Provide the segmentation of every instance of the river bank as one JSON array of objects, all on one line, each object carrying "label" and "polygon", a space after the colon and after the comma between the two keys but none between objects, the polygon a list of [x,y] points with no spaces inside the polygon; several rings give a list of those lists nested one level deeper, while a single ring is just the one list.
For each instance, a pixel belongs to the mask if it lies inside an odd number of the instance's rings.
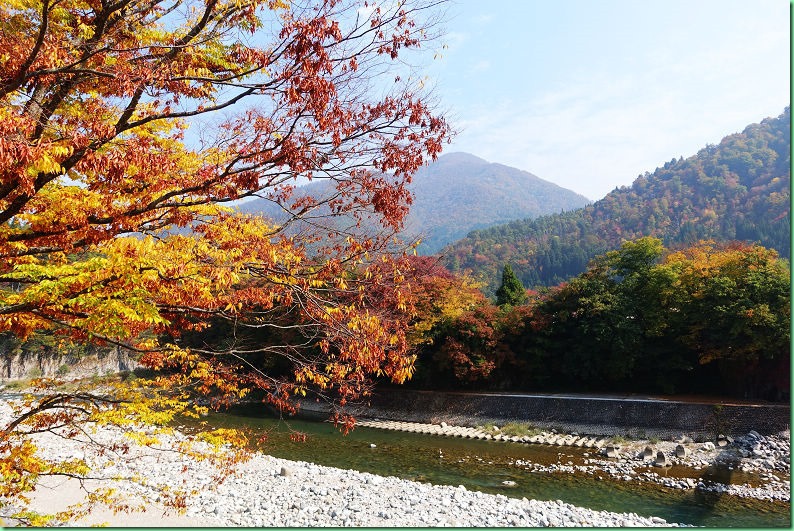
[{"label": "river bank", "polygon": [[[163,438],[163,447],[153,448],[134,445],[128,453],[119,455],[102,449],[124,436],[119,428],[103,427],[93,433],[66,438],[49,433],[36,435],[41,452],[53,459],[84,458],[94,470],[93,475],[100,484],[113,487],[134,506],[141,505],[149,510],[145,513],[113,514],[99,512],[96,516],[108,518],[70,521],[69,526],[105,522],[113,526],[137,526],[149,522],[165,509],[161,504],[163,487],[172,493],[185,492],[183,515],[162,520],[161,525],[244,526],[361,526],[374,527],[397,526],[597,526],[669,526],[662,518],[590,510],[561,502],[520,499],[468,490],[462,487],[436,485],[276,458],[256,452],[249,461],[237,465],[235,473],[219,484],[216,479],[219,471],[209,462],[188,461],[181,454],[168,450],[187,437],[179,433]],[[60,498],[57,488],[74,496],[77,486],[65,483],[43,485],[29,508],[43,512],[60,510],[52,504]],[[4,401],[0,406],[0,423],[5,424],[10,420],[10,408]],[[10,508],[5,507],[5,525],[14,524],[6,517]]]},{"label": "river bank", "polygon": [[[472,427],[485,424],[525,423],[549,431],[607,436],[624,436],[629,438],[669,440],[686,437],[701,442],[712,440],[719,434],[736,437],[745,435],[752,430],[765,435],[791,430],[791,404],[742,401],[717,397],[686,397],[621,394],[527,393],[490,392],[426,391],[394,387],[379,387],[364,404],[348,407],[356,418],[371,417],[389,420],[439,424],[443,422],[452,425]],[[327,408],[321,403],[304,399],[301,410],[312,410],[327,415]]]},{"label": "river bank", "polygon": [[[563,474],[577,473],[629,482],[653,483],[674,489],[790,503],[790,409],[789,405],[693,398],[683,400],[670,397],[587,395],[438,392],[386,389],[373,396],[369,404],[356,411],[361,426],[446,436],[493,440],[509,444],[536,444],[587,449],[583,452],[561,452],[557,463],[536,463],[517,460],[514,465],[535,472]],[[498,426],[525,426],[531,433],[522,435],[499,432]],[[322,405],[306,401],[302,406],[313,415],[327,414]]]},{"label": "river bank", "polygon": [[[452,437],[460,437],[515,444],[536,444],[588,450],[578,455],[560,452],[562,457],[557,464],[541,464],[516,460],[515,465],[537,472],[605,475],[624,481],[653,482],[670,488],[714,492],[747,498],[790,502],[790,431],[784,431],[777,434],[764,436],[754,431],[736,438],[725,436],[714,441],[696,442],[686,436],[670,441],[640,439],[631,440],[624,437],[581,435],[577,433],[559,433],[555,430],[520,436],[502,433],[498,426],[490,425],[487,429],[449,425],[443,422],[438,424],[389,421],[365,418],[359,421],[360,426]],[[747,478],[749,482],[737,484],[730,482],[734,472]]]}]

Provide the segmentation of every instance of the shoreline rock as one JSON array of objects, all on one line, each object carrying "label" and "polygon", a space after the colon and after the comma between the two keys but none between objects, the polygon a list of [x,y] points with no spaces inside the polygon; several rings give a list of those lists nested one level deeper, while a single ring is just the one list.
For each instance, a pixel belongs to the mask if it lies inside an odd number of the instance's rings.
[{"label": "shoreline rock", "polygon": [[[616,479],[623,480],[650,481],[669,488],[682,489],[694,489],[762,500],[790,502],[790,431],[785,431],[775,435],[763,436],[754,431],[738,438],[718,437],[719,446],[710,441],[698,443],[687,437],[677,437],[674,441],[621,440],[621,445],[610,444],[609,439],[593,436],[558,433],[545,431],[531,437],[492,436],[477,428],[450,425],[445,422],[439,424],[373,419],[358,420],[358,426],[446,436],[460,436],[511,443],[553,445],[574,448],[596,449],[604,458],[585,459],[585,466],[545,465],[526,462],[516,462],[536,472],[566,473],[575,472],[590,474],[603,472]],[[651,471],[642,471],[652,465],[668,470],[675,465],[699,471],[714,466],[734,470],[757,473],[763,482],[762,486],[728,484],[689,477],[669,477],[669,471],[663,476]],[[656,450],[650,449],[652,443]]]}]

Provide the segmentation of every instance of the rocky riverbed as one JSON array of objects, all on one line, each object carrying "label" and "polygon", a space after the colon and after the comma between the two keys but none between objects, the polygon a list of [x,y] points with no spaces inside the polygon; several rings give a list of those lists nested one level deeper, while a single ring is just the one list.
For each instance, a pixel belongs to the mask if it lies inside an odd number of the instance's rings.
[{"label": "rocky riverbed", "polygon": [[[178,433],[163,438],[159,449],[134,445],[128,453],[103,452],[102,448],[124,436],[120,428],[104,427],[84,436],[65,438],[50,434],[37,435],[36,440],[41,452],[54,459],[85,459],[94,469],[93,475],[131,499],[142,500],[151,507],[159,507],[164,487],[172,494],[182,492],[189,493],[184,502],[185,525],[226,526],[362,526],[373,527],[396,526],[590,526],[601,527],[624,526],[673,526],[660,518],[589,510],[558,501],[542,501],[512,498],[467,490],[463,487],[441,486],[281,459],[258,453],[249,460],[238,465],[233,474],[220,483],[215,479],[219,471],[209,461],[196,462],[168,449],[187,437]],[[136,525],[135,512],[109,521],[113,525]],[[0,426],[10,421],[10,409],[4,401],[0,406]],[[46,509],[47,496],[32,505],[32,509]],[[7,516],[14,508],[5,505],[0,516],[9,523]],[[80,525],[81,521],[72,521],[70,525]]]},{"label": "rocky riverbed", "polygon": [[[695,489],[749,498],[790,502],[790,431],[764,436],[752,431],[742,437],[732,438],[720,438],[715,442],[693,442],[687,438],[662,442],[634,441],[608,446],[586,460],[589,474],[599,470],[624,480],[649,481],[678,489]],[[751,482],[735,484],[732,476],[744,473],[742,477],[752,478]]]},{"label": "rocky riverbed", "polygon": [[[488,429],[452,425],[406,422],[375,419],[364,419],[359,422],[361,426],[453,437],[461,437],[515,444],[540,444],[572,449],[581,447],[585,452],[560,451],[558,463],[544,464],[518,460],[512,464],[535,472],[587,474],[627,481],[651,482],[675,489],[695,489],[748,498],[790,502],[790,431],[765,436],[753,431],[741,437],[718,436],[714,441],[695,441],[684,435],[669,441],[630,440],[620,437],[548,431],[522,436],[501,434],[498,426],[492,426]],[[734,472],[743,474],[753,482],[737,484],[730,479]]]}]

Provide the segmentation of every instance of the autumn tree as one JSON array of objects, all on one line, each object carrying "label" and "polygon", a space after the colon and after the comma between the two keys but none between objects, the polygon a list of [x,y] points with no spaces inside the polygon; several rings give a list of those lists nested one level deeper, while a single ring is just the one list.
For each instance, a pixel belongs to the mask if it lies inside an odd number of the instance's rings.
[{"label": "autumn tree", "polygon": [[413,272],[410,288],[415,310],[408,334],[409,341],[417,347],[416,384],[425,387],[445,387],[485,380],[501,360],[498,342],[500,335],[497,311],[480,290],[481,285],[466,275],[454,275],[440,265],[438,257],[406,257],[406,269],[410,268]]},{"label": "autumn tree", "polygon": [[539,376],[527,375],[530,381],[542,380],[543,372],[548,373],[545,379],[572,388],[583,387],[604,391],[623,389],[675,391],[678,374],[691,368],[686,349],[677,340],[673,328],[677,315],[673,298],[676,276],[669,268],[660,266],[665,250],[660,239],[648,237],[625,242],[618,249],[592,259],[587,272],[552,290],[540,301],[532,315],[535,344],[531,344],[525,357],[536,360]]},{"label": "autumn tree", "polygon": [[410,256],[405,258],[407,270],[411,270],[411,297],[414,303],[414,314],[408,338],[413,345],[433,344],[437,339],[437,332],[465,313],[482,305],[485,299],[480,290],[481,285],[466,275],[454,275],[441,264],[439,257],[427,256]]},{"label": "autumn tree", "polygon": [[790,276],[787,263],[779,259],[775,251],[741,243],[719,244],[704,242],[675,251],[665,250],[659,239],[647,237],[623,243],[619,250],[611,251],[594,259],[586,272],[547,293],[528,315],[523,344],[513,347],[519,357],[534,363],[534,373],[523,375],[529,384],[606,391],[719,393],[735,396],[762,396],[778,400],[786,393],[789,370]]},{"label": "autumn tree", "polygon": [[[135,418],[165,422],[175,413],[192,411],[183,390],[210,395],[216,405],[257,392],[277,407],[292,408],[292,398],[313,392],[351,400],[367,392],[370,376],[380,373],[400,383],[412,374],[412,361],[405,335],[410,304],[403,288],[405,279],[388,248],[412,200],[406,187],[416,169],[439,153],[450,132],[444,118],[434,113],[405,56],[431,41],[436,30],[437,2],[403,1],[378,5],[341,0],[296,1],[260,0],[2,0],[0,8],[0,327],[23,338],[39,330],[70,340],[122,345],[140,354],[143,365],[163,372],[145,388],[111,393],[63,393],[29,401],[21,422],[6,428],[0,441],[0,459],[17,461],[0,471],[29,479],[38,472],[58,470],[34,462],[29,440],[14,435],[83,420]],[[293,331],[291,343],[254,346],[228,342],[220,348],[181,347],[181,334],[202,329],[218,318],[240,327]],[[230,203],[257,196],[278,204],[290,217],[282,223],[236,214]],[[325,198],[291,197],[299,179],[330,179],[335,185]],[[255,362],[260,351],[286,359],[289,375],[271,375]],[[392,307],[371,307],[372,294],[388,292]],[[359,231],[363,218],[377,219],[381,231]],[[1,494],[12,496],[34,485],[26,479]],[[346,216],[348,224],[324,223],[327,216]],[[300,221],[300,231],[287,231]]]},{"label": "autumn tree", "polygon": [[679,287],[676,295],[677,321],[681,324],[678,333],[683,343],[694,352],[700,364],[719,367],[719,376],[736,387],[736,392],[749,397],[761,397],[779,400],[790,386],[790,270],[787,262],[779,258],[776,251],[759,246],[740,243],[723,244],[707,241],[670,254],[665,259],[665,266],[675,271]]}]

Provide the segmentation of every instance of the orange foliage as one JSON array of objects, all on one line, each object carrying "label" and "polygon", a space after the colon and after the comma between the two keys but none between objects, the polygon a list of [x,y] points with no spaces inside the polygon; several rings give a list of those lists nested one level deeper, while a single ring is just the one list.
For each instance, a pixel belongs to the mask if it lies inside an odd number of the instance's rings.
[{"label": "orange foliage", "polygon": [[[185,390],[211,395],[216,406],[259,392],[278,408],[293,409],[293,400],[313,391],[324,398],[340,396],[342,405],[367,393],[371,376],[384,375],[399,383],[411,375],[413,362],[405,336],[410,309],[405,276],[387,247],[412,201],[406,186],[419,166],[436,157],[451,133],[444,119],[433,113],[411,76],[393,79],[400,55],[432,37],[434,2],[395,3],[360,12],[358,2],[320,0],[308,7],[278,0],[204,0],[166,3],[159,0],[1,0],[0,11],[0,329],[23,337],[43,329],[78,340],[118,344],[140,352],[143,364],[164,372],[157,381],[130,394],[118,387],[111,391],[114,402],[87,400],[90,413],[115,423],[132,415],[156,423],[168,422],[173,412],[187,412]],[[180,334],[205,328],[212,319],[230,319],[239,328],[294,327],[296,342],[248,349],[233,343],[221,350],[180,347]],[[282,225],[238,214],[223,204],[248,197],[266,197],[293,215]],[[299,178],[334,180],[336,194],[322,200],[289,198]],[[284,356],[294,370],[291,376],[271,375],[250,360],[256,350]],[[322,216],[378,217],[382,231],[376,234],[323,222]],[[9,437],[37,415],[3,432],[0,443],[8,445]],[[20,442],[0,457],[28,455]],[[311,222],[298,231],[289,231],[300,219]],[[375,296],[391,304],[370,304]],[[36,474],[30,459],[25,474]],[[353,422],[339,413],[345,427]],[[16,494],[30,487],[22,482]]]}]

